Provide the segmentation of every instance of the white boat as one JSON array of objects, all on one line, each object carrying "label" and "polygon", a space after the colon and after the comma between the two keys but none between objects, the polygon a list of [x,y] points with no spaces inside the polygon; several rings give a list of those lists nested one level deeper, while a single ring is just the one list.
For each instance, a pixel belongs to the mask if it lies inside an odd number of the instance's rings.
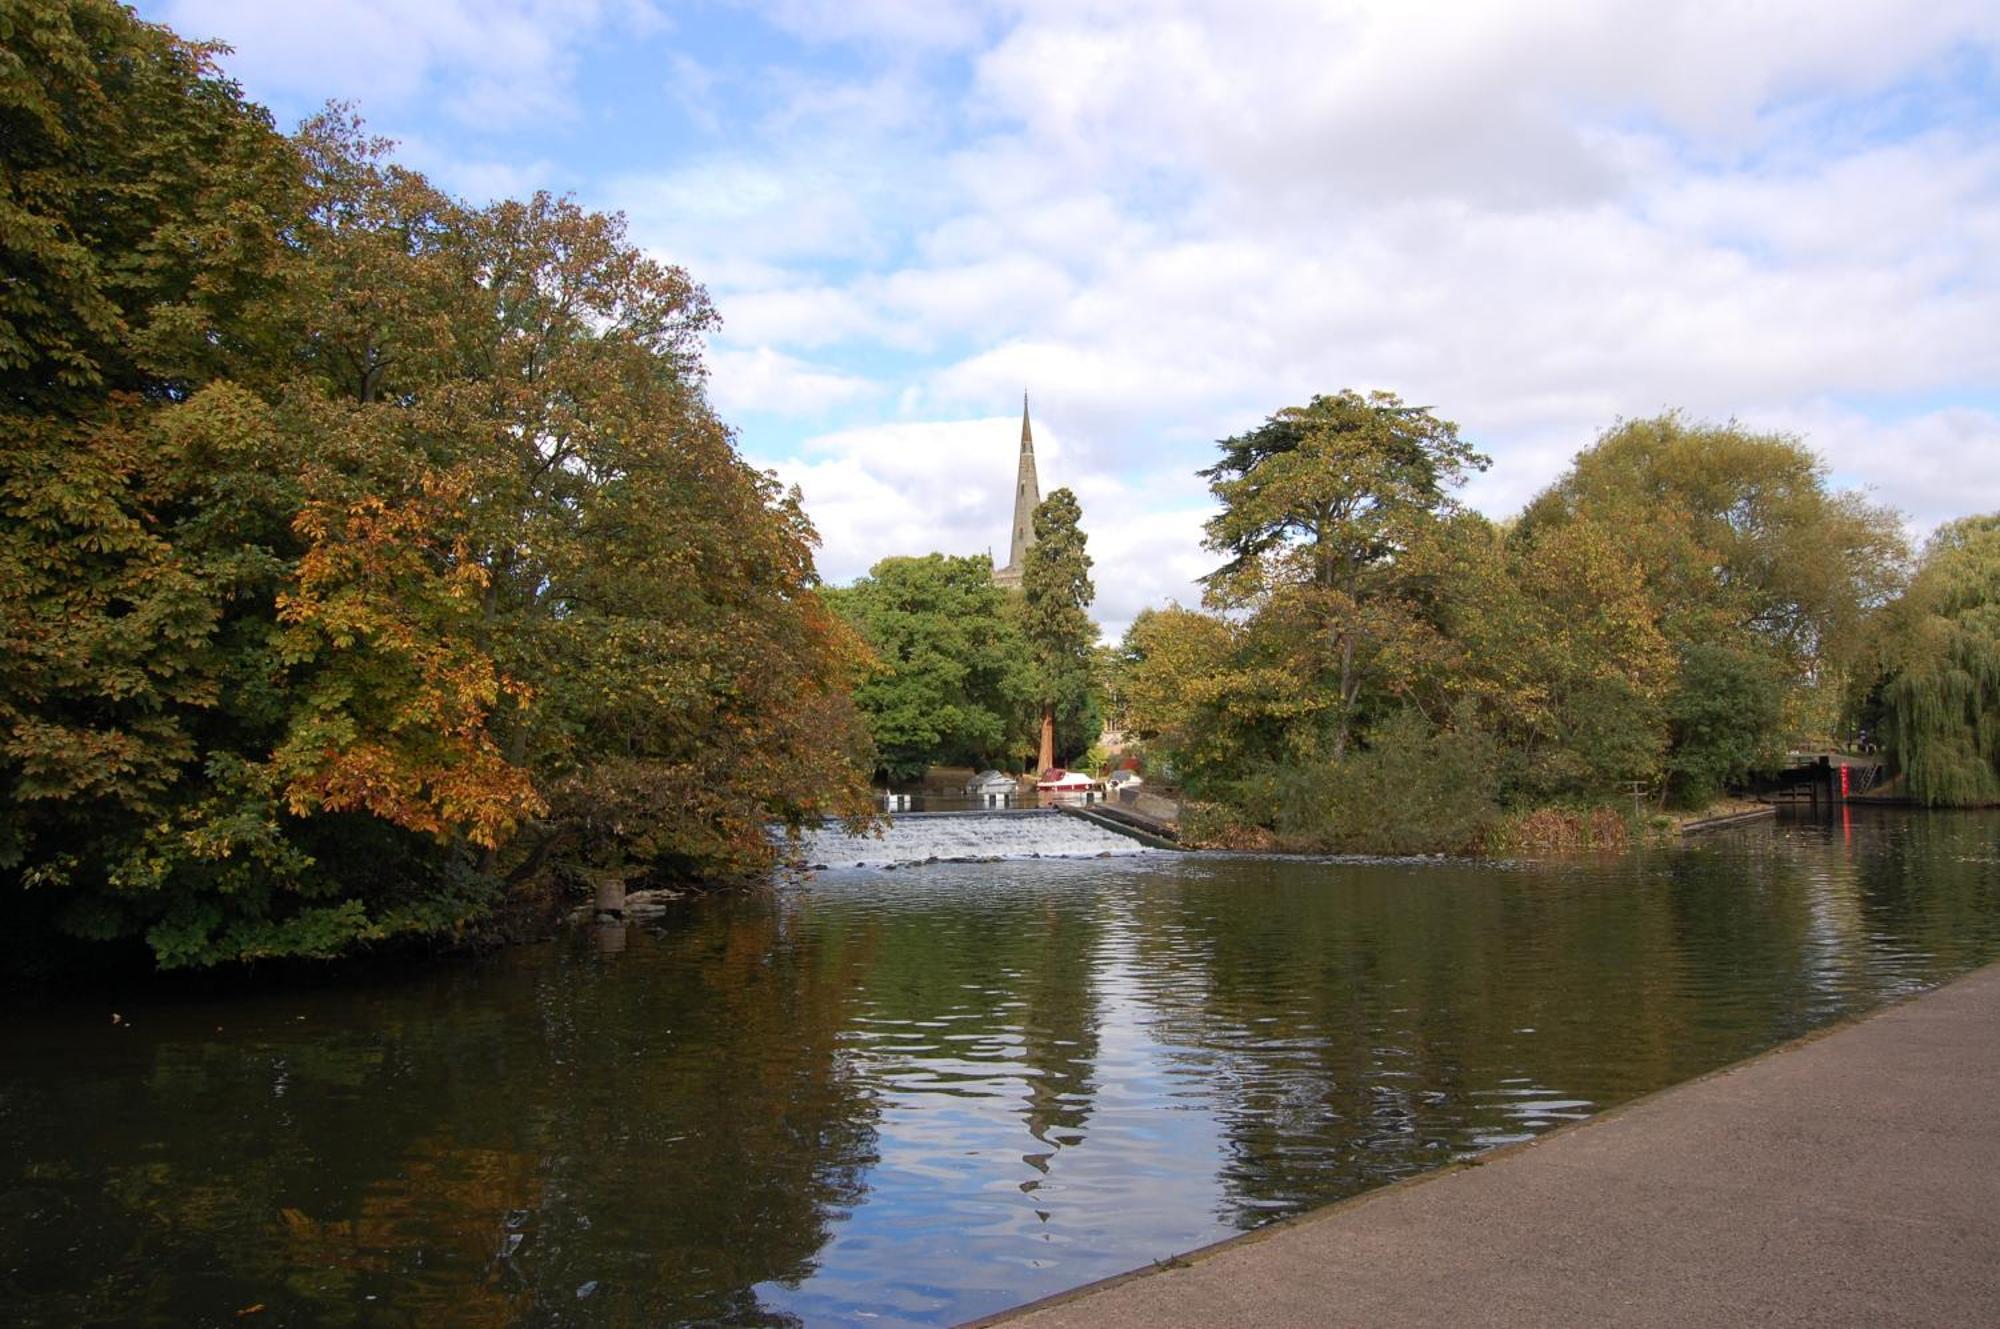
[{"label": "white boat", "polygon": [[1018,791],[1018,782],[1016,778],[994,769],[989,769],[978,774],[966,784],[964,793],[979,796],[1001,794],[1012,794]]},{"label": "white boat", "polygon": [[1064,793],[1087,792],[1098,788],[1098,782],[1084,773],[1052,768],[1044,772],[1036,785],[1037,791]]}]

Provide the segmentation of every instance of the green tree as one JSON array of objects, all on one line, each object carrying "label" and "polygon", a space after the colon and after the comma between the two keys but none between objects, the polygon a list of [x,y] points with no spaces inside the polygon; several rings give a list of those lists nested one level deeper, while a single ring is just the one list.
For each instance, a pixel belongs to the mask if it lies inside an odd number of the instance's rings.
[{"label": "green tree", "polygon": [[[1039,770],[1056,765],[1058,715],[1080,718],[1090,711],[1096,684],[1095,649],[1098,633],[1088,611],[1095,594],[1078,501],[1070,490],[1060,487],[1044,499],[1032,515],[1036,541],[1028,551],[1023,568],[1020,622],[1034,668],[1041,711]],[[1080,753],[1097,735],[1091,732],[1062,755]]]},{"label": "green tree", "polygon": [[1270,808],[1270,821],[1283,846],[1314,850],[1332,846],[1347,852],[1398,854],[1474,849],[1498,811],[1495,797],[1498,754],[1492,737],[1471,724],[1436,726],[1413,707],[1387,714],[1362,736],[1362,741],[1340,761],[1269,767],[1250,782],[1255,804]]},{"label": "green tree", "polygon": [[1667,702],[1672,741],[1666,762],[1671,796],[1684,807],[1700,808],[1755,771],[1774,769],[1784,757],[1781,735],[1785,689],[1780,669],[1766,652],[1695,643],[1683,649],[1674,691]]},{"label": "green tree", "polygon": [[851,586],[827,591],[829,602],[871,647],[875,666],[855,692],[855,703],[868,721],[875,747],[875,769],[891,779],[912,779],[932,764],[966,762],[983,765],[1010,760],[1023,749],[1025,717],[1036,699],[1026,646],[1006,606],[1006,593],[993,584],[991,560],[984,556],[959,558],[937,554],[884,559]]},{"label": "green tree", "polygon": [[139,22],[114,0],[11,0],[0,13],[0,65],[8,94],[0,102],[6,169],[0,180],[0,257],[8,277],[0,289],[0,380],[9,412],[50,412],[68,421],[120,392],[172,398],[221,373],[239,371],[269,345],[263,307],[292,270],[285,232],[299,188],[296,157],[260,108],[247,104],[214,63],[220,47],[183,42],[164,28]]},{"label": "green tree", "polygon": [[1392,693],[1406,680],[1408,661],[1430,648],[1432,633],[1418,602],[1424,592],[1404,556],[1457,508],[1448,491],[1488,461],[1458,437],[1456,426],[1391,394],[1343,392],[1280,411],[1254,431],[1221,441],[1222,459],[1202,473],[1222,511],[1207,524],[1206,546],[1229,560],[1204,580],[1211,607],[1251,611],[1254,632],[1283,642],[1284,666],[1314,685],[1289,739],[1294,755],[1303,758],[1321,750],[1338,761],[1356,729],[1363,690],[1372,683]]},{"label": "green tree", "polygon": [[1880,653],[1885,675],[1878,687],[1884,741],[1912,797],[1930,806],[1969,806],[2000,803],[2000,513],[1948,522],[1933,535],[1908,593],[1883,616]]}]

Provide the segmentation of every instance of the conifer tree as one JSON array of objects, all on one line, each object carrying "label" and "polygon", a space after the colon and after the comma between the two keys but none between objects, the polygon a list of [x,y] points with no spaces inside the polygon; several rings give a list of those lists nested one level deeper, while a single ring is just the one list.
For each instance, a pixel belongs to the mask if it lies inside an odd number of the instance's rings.
[{"label": "conifer tree", "polygon": [[1081,711],[1090,695],[1095,675],[1097,630],[1088,613],[1095,592],[1078,501],[1068,488],[1058,488],[1044,499],[1033,515],[1036,542],[1028,551],[1023,569],[1021,623],[1038,676],[1041,710],[1038,770],[1046,770],[1056,763],[1056,720],[1059,712]]}]

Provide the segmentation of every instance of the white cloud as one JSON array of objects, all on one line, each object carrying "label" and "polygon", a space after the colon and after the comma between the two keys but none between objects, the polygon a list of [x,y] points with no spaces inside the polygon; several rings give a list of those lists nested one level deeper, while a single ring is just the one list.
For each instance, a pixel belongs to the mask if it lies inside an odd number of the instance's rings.
[{"label": "white cloud", "polygon": [[1035,326],[1066,305],[1075,292],[1075,283],[1060,266],[1029,254],[1001,255],[982,260],[946,266],[904,268],[869,288],[868,294],[905,326],[915,326],[938,338],[965,336],[987,338],[1010,329]]},{"label": "white cloud", "polygon": [[544,158],[526,160],[496,159],[490,155],[468,157],[460,155],[460,145],[428,134],[405,134],[396,140],[395,158],[399,163],[424,173],[432,182],[453,195],[478,205],[505,198],[526,198],[538,190],[558,190],[563,176],[556,164]]},{"label": "white cloud", "polygon": [[[822,535],[821,572],[830,581],[849,582],[885,556],[937,551],[965,555],[989,551],[998,541],[1000,561],[1004,563],[1018,435],[1018,421],[989,419],[899,423],[845,430],[809,439],[794,458],[758,458],[756,464],[776,469],[783,480],[801,487],[807,508]],[[1043,439],[1040,446],[1053,457],[1057,450],[1052,439]]]},{"label": "white cloud", "polygon": [[[1205,494],[1191,475],[1221,438],[1317,391],[1383,386],[1439,410],[1496,459],[1467,495],[1497,516],[1528,498],[1614,419],[1672,409],[1805,433],[1845,482],[1864,484],[1924,527],[1956,512],[2000,507],[2000,133],[1989,91],[2000,46],[2000,9],[1986,0],[1773,0],[1753,6],[1666,0],[986,0],[942,5],[781,0],[761,13],[788,37],[723,75],[657,58],[709,135],[700,158],[585,181],[587,198],[631,213],[635,236],[709,285],[726,320],[713,352],[713,395],[723,410],[867,425],[822,436],[777,466],[804,486],[832,576],[851,577],[885,553],[983,549],[1005,537],[1013,427],[983,417],[1025,387],[1035,392],[1048,484],[1069,483],[1084,499],[1110,622],[1149,598],[1191,598]],[[474,109],[513,89],[528,108],[571,99],[591,33],[635,29],[627,13],[589,0],[445,0],[420,10],[375,0],[296,6],[175,0],[176,25],[231,38],[265,79]],[[521,182],[498,162],[438,149],[438,173],[464,190]],[[792,40],[823,44],[808,60],[789,61]]]},{"label": "white cloud", "polygon": [[820,260],[877,258],[886,240],[872,216],[863,174],[849,175],[837,162],[811,153],[771,160],[718,156],[666,173],[633,174],[613,179],[595,191],[605,203],[629,215],[638,238],[702,272],[732,260],[804,265]]},{"label": "white cloud", "polygon": [[1828,462],[1836,483],[1864,490],[1872,499],[1903,511],[1915,535],[1926,535],[1943,521],[1970,514],[2000,512],[2000,411],[1951,406],[1887,421],[1872,420],[1831,402],[1817,401],[1799,405],[1753,408],[1742,415],[1745,424],[1806,435]]},{"label": "white cloud", "polygon": [[1980,0],[1941,0],[1918,9],[1890,0],[1778,0],[1753,6],[1628,0],[1514,0],[1507,4],[1208,0],[1114,4],[1041,3],[979,62],[979,93],[1006,106],[1038,141],[1085,152],[1095,160],[1196,161],[1212,176],[1260,182],[1319,173],[1366,184],[1373,199],[1400,185],[1460,197],[1499,188],[1525,173],[1542,198],[1570,198],[1603,179],[1581,126],[1648,118],[1724,147],[1755,139],[1772,104],[1803,97],[1851,96],[1887,88],[1960,45],[2000,43],[2000,18]]},{"label": "white cloud", "polygon": [[744,412],[814,416],[833,406],[876,395],[880,389],[869,380],[811,364],[765,347],[748,350],[714,348],[708,354],[710,398],[725,416]]},{"label": "white cloud", "polygon": [[778,344],[807,349],[864,338],[894,343],[897,330],[885,325],[881,317],[859,294],[829,285],[788,285],[779,280],[767,289],[760,289],[758,276],[741,274],[719,306],[729,343],[761,347]]}]

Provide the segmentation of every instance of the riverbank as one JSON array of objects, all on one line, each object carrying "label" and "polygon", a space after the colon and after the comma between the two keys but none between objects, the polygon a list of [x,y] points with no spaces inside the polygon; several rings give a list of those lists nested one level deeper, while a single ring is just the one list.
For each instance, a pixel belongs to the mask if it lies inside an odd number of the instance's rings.
[{"label": "riverbank", "polygon": [[1930,993],[1456,1169],[1387,1188],[1195,1253],[973,1324],[1047,1329],[1238,1324],[1340,1326],[1861,1324],[1950,1327],[2000,1321],[2000,1173],[1992,1147],[2000,1128],[2000,966],[1992,966]]},{"label": "riverbank", "polygon": [[1766,800],[1732,796],[1716,799],[1697,809],[1658,812],[1612,803],[1578,806],[1540,806],[1495,814],[1465,842],[1443,839],[1422,848],[1389,851],[1322,837],[1282,834],[1266,826],[1246,822],[1219,804],[1194,804],[1187,819],[1174,818],[1175,838],[1180,848],[1314,856],[1345,853],[1380,853],[1390,856],[1514,857],[1625,850],[1638,845],[1672,843],[1685,836],[1776,817],[1778,807]]},{"label": "riverbank", "polygon": [[1674,815],[1670,820],[1670,829],[1674,835],[1697,834],[1775,817],[1778,811],[1777,804],[1746,798],[1728,798],[1719,800],[1696,812]]}]

